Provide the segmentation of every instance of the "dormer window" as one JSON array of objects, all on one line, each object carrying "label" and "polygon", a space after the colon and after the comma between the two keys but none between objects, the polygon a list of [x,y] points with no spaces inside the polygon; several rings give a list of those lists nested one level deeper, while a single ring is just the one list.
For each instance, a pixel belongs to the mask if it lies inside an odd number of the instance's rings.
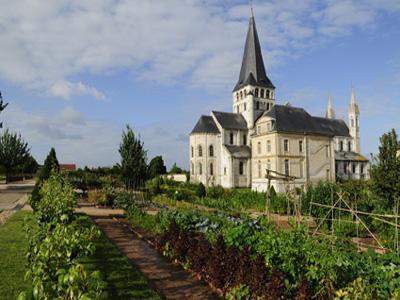
[{"label": "dormer window", "polygon": [[264,98],[264,89],[261,89],[260,92],[260,97],[263,98]]},{"label": "dormer window", "polygon": [[230,133],[230,144],[233,145],[234,136],[233,133]]},{"label": "dormer window", "polygon": [[258,97],[259,91],[257,87],[255,90],[255,97]]},{"label": "dormer window", "polygon": [[266,98],[270,98],[270,91],[268,90],[266,90]]}]

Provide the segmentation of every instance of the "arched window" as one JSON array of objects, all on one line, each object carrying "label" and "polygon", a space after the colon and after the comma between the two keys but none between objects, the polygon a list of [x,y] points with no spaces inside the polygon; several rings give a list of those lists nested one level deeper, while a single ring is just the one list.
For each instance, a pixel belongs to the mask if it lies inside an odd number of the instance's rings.
[{"label": "arched window", "polygon": [[340,141],[339,146],[340,144],[339,148],[339,151],[343,151],[343,141]]},{"label": "arched window", "polygon": [[266,90],[266,98],[270,98],[270,91],[268,90]]},{"label": "arched window", "polygon": [[214,175],[213,168],[213,163],[210,163],[209,172],[211,176]]},{"label": "arched window", "polygon": [[259,110],[260,108],[260,103],[258,100],[256,103],[256,109]]},{"label": "arched window", "polygon": [[261,89],[260,92],[260,97],[263,98],[264,98],[264,89]]},{"label": "arched window", "polygon": [[243,93],[244,92],[240,91],[240,99],[243,99]]},{"label": "arched window", "polygon": [[230,133],[230,144],[233,145],[234,137],[233,133]]},{"label": "arched window", "polygon": [[348,150],[349,152],[352,151],[351,146],[351,141],[348,141]]},{"label": "arched window", "polygon": [[191,174],[194,175],[194,165],[195,164],[191,163]]},{"label": "arched window", "polygon": [[258,88],[255,88],[255,97],[258,97],[259,92]]},{"label": "arched window", "polygon": [[244,164],[241,160],[239,163],[239,175],[243,175],[244,173]]},{"label": "arched window", "polygon": [[200,162],[198,165],[198,174],[201,175],[202,175],[202,165]]},{"label": "arched window", "polygon": [[198,156],[201,157],[202,157],[202,147],[200,144],[198,147]]},{"label": "arched window", "polygon": [[214,156],[214,150],[213,145],[210,145],[209,148],[209,156],[212,157]]},{"label": "arched window", "polygon": [[239,99],[239,93],[236,93],[236,101],[240,100]]},{"label": "arched window", "polygon": [[192,145],[191,148],[191,157],[194,157],[194,149]]},{"label": "arched window", "polygon": [[261,178],[262,176],[262,170],[261,161],[258,161],[258,177]]}]

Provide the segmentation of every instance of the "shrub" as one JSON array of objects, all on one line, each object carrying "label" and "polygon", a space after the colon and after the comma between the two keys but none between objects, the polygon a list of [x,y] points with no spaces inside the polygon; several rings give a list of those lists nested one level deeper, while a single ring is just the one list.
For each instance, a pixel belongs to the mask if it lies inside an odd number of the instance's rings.
[{"label": "shrub", "polygon": [[203,184],[203,183],[200,182],[200,183],[197,188],[196,193],[197,197],[202,198],[206,196],[206,190]]},{"label": "shrub", "polygon": [[106,204],[107,200],[105,193],[101,190],[99,190],[95,189],[97,190],[89,190],[88,193],[88,201],[93,204],[102,206]]},{"label": "shrub", "polygon": [[207,197],[213,198],[216,199],[220,199],[224,197],[225,195],[225,191],[223,187],[219,185],[215,186],[212,186],[208,188],[207,193]]}]

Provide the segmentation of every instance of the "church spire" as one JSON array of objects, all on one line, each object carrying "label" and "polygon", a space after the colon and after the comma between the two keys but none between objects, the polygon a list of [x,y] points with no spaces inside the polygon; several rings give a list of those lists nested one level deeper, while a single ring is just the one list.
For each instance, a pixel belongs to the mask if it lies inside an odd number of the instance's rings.
[{"label": "church spire", "polygon": [[262,55],[261,48],[256,27],[253,11],[252,4],[251,6],[251,16],[249,22],[249,26],[247,34],[243,57],[242,64],[240,72],[239,79],[233,91],[235,91],[249,84],[273,89],[275,88],[269,78],[267,77],[263,60]]},{"label": "church spire", "polygon": [[332,106],[332,98],[329,94],[328,101],[328,107],[326,113],[326,118],[331,119],[335,119],[335,112]]}]

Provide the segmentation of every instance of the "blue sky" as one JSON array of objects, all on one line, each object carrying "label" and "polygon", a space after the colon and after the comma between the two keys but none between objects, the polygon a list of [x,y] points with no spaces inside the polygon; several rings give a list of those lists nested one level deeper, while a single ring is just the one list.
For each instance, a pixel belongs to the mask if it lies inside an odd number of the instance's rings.
[{"label": "blue sky", "polygon": [[[188,164],[188,135],[201,114],[209,114],[211,110],[231,111],[231,91],[238,78],[249,16],[248,1],[230,0],[101,0],[63,0],[57,1],[17,0],[0,3],[0,89],[10,104],[1,117],[6,127],[21,133],[30,144],[33,155],[42,163],[51,146],[55,147],[60,161],[67,163],[74,162],[81,166],[111,165],[119,161],[118,147],[122,130],[129,123],[143,139],[149,158],[162,154],[168,166],[175,162],[186,169]],[[361,148],[366,156],[377,151],[380,136],[392,128],[400,129],[400,0],[337,0],[333,1],[253,0],[256,22],[268,74],[277,88],[277,104],[289,101],[292,105],[303,107],[313,115],[323,115],[326,108],[328,95],[332,95],[336,116],[347,119],[347,107],[350,100],[351,85],[355,87],[361,114]]]}]

